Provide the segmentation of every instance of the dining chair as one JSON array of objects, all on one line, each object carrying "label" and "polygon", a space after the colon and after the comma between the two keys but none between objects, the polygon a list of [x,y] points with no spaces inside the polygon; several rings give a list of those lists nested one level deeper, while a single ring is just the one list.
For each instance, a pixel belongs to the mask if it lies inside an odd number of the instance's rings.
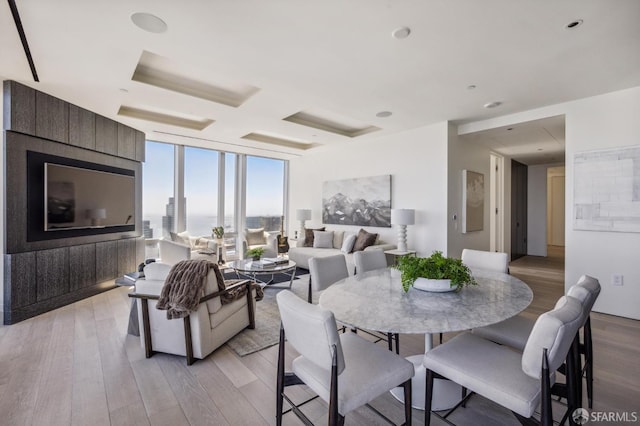
[{"label": "dining chair", "polygon": [[322,257],[314,257],[309,260],[309,268],[310,274],[308,292],[308,303],[312,303],[312,291],[321,291],[325,289],[336,282],[348,277],[349,275],[345,256],[342,253],[337,255]]},{"label": "dining chair", "polygon": [[[386,256],[383,250],[370,250],[368,251],[358,251],[353,254],[356,274],[362,274],[369,271],[379,269],[383,269],[388,267]],[[371,333],[366,330],[362,330],[378,339],[376,342],[383,340],[387,342],[389,351],[393,350],[393,343],[395,340],[395,349],[396,353],[399,353],[399,333],[387,333],[377,332]]]},{"label": "dining chair", "polygon": [[[329,404],[329,425],[343,425],[346,415],[394,388],[400,386],[404,388],[404,404],[405,424],[410,425],[412,421],[411,402],[411,379],[414,374],[413,364],[400,356],[384,349],[353,333],[339,334],[336,329],[336,322],[333,313],[318,306],[307,303],[288,290],[279,292],[276,297],[281,318],[277,379],[276,424],[280,426],[286,412],[292,411],[306,424],[312,424],[299,407],[310,400],[295,405],[285,393],[285,387],[306,384],[318,396]],[[291,362],[291,372],[285,372],[285,339],[300,355]],[[284,399],[292,408],[283,413]]]},{"label": "dining chair", "polygon": [[[588,403],[589,408],[593,408],[593,347],[590,320],[590,314],[594,304],[598,297],[601,289],[600,283],[597,279],[587,275],[582,275],[576,284],[569,288],[567,295],[578,299],[583,306],[584,316],[581,322],[581,327],[583,331],[583,341],[579,343],[580,355],[584,355],[584,363],[581,367],[579,362],[577,366],[580,370],[578,374],[585,377],[586,383]],[[535,324],[535,320],[522,315],[518,315],[499,323],[471,330],[475,335],[518,350],[523,351],[529,336]]]},{"label": "dining chair", "polygon": [[[508,274],[508,253],[484,251],[469,249],[463,249],[461,257],[462,262],[473,271],[478,269],[483,270],[505,273]],[[443,340],[443,334],[439,333],[439,343],[442,344]]]},{"label": "dining chair", "polygon": [[354,261],[356,269],[356,274],[366,272],[372,270],[385,268],[388,266],[386,256],[383,250],[371,250],[367,251],[358,251],[353,254]]},{"label": "dining chair", "polygon": [[469,249],[463,249],[461,258],[462,262],[472,270],[476,269],[480,269],[504,273],[508,273],[508,253],[484,251]]},{"label": "dining chair", "polygon": [[468,332],[458,335],[449,341],[427,352],[423,361],[427,376],[425,406],[425,425],[430,426],[432,397],[434,378],[446,378],[512,411],[521,423],[530,424],[535,410],[541,404],[541,414],[540,423],[545,426],[553,424],[551,404],[551,387],[555,379],[555,371],[565,360],[569,364],[567,380],[569,387],[569,400],[567,412],[572,413],[579,405],[575,386],[574,365],[577,348],[577,335],[583,316],[583,307],[579,300],[569,296],[563,296],[558,302],[554,310],[542,314],[536,321],[522,353],[517,352],[506,346],[495,343]]}]

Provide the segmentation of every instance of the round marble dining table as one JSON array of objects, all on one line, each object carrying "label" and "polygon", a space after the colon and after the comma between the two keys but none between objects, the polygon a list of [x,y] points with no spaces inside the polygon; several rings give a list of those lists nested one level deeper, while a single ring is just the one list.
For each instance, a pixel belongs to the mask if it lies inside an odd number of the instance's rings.
[{"label": "round marble dining table", "polygon": [[[399,270],[385,268],[349,277],[334,284],[322,292],[319,301],[320,306],[333,312],[336,320],[349,326],[388,333],[415,334],[425,334],[425,352],[433,348],[433,334],[466,330],[500,322],[523,311],[532,301],[533,293],[526,283],[508,274],[479,270],[472,272],[478,285],[468,286],[457,292],[441,293],[422,291],[412,287],[405,293],[402,288]],[[439,380],[434,385],[433,410],[440,410],[452,407],[461,399],[460,387],[453,382]],[[422,364],[423,354],[407,357],[414,365],[416,373],[412,383],[412,407],[424,410],[425,390],[425,370]],[[403,400],[402,388],[391,391],[397,399]]]}]

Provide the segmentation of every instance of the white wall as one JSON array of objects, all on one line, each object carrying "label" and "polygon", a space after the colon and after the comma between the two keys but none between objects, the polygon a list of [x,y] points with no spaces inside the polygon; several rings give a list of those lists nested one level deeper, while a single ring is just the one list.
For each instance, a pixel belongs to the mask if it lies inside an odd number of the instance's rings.
[{"label": "white wall", "polygon": [[[598,278],[603,288],[594,310],[640,320],[640,268],[638,264],[640,257],[640,233],[601,232],[573,230],[573,158],[575,153],[590,150],[628,146],[640,144],[640,87],[635,88],[573,102],[567,104],[566,125],[566,229],[565,233],[566,253],[565,285],[568,289],[583,274],[588,274]],[[624,287],[612,286],[610,276],[616,272],[624,275]]]},{"label": "white wall", "polygon": [[535,256],[547,256],[547,171],[548,165],[533,165],[528,167],[527,207],[527,254]]},{"label": "white wall", "polygon": [[[566,118],[565,129],[566,138],[565,217],[565,289],[574,284],[582,274],[588,274],[599,279],[602,286],[602,292],[594,307],[596,311],[640,320],[640,269],[637,265],[640,258],[640,233],[601,232],[573,230],[573,157],[576,152],[634,145],[640,145],[640,87],[606,94],[473,123],[466,124],[458,130],[462,134],[564,114]],[[624,275],[624,285],[616,287],[611,285],[611,276],[614,272]]]},{"label": "white wall", "polygon": [[[417,250],[419,256],[427,256],[434,250],[447,251],[447,136],[449,129],[447,122],[443,122],[379,139],[360,141],[346,141],[342,144],[318,148],[299,158],[290,160],[290,217],[295,218],[295,210],[301,208],[312,208],[312,219],[306,223],[307,227],[321,224],[322,196],[323,181],[390,174],[392,178],[392,208],[412,208],[416,210],[416,224],[408,227],[408,248]],[[381,240],[397,243],[397,232],[395,228],[368,228],[369,231],[380,233]],[[329,228],[357,231],[360,227],[351,226],[329,225]],[[289,229],[290,236],[300,225],[292,219]]]},{"label": "white wall", "polygon": [[[459,258],[464,248],[483,250],[490,250],[490,201],[489,197],[490,191],[490,150],[483,145],[461,140],[457,134],[457,128],[451,126],[449,131],[448,152],[448,247],[448,255]],[[463,215],[462,196],[463,187],[462,176],[462,169],[478,172],[484,175],[485,190],[484,215],[484,225],[481,231],[462,233],[462,224],[461,220]]]}]

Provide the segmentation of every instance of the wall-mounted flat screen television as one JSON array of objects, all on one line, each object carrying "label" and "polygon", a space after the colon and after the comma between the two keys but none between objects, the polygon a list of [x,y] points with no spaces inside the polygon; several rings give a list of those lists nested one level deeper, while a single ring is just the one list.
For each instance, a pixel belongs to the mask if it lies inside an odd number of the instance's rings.
[{"label": "wall-mounted flat screen television", "polygon": [[109,227],[129,225],[133,223],[135,208],[135,179],[133,175],[103,171],[46,162],[44,166],[45,189],[44,194],[44,203],[46,211],[44,218],[44,231],[54,231],[93,227]]},{"label": "wall-mounted flat screen television", "polygon": [[[27,151],[27,241],[31,242],[116,233],[136,233],[136,211],[136,205],[136,194],[140,193],[139,169],[137,164],[116,159],[105,158],[105,164],[31,151]],[[121,163],[125,167],[116,167],[117,162]]]}]

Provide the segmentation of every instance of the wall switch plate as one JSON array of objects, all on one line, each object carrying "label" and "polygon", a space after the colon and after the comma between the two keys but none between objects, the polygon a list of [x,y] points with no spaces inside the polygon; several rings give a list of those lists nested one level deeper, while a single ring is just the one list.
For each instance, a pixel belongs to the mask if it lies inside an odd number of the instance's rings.
[{"label": "wall switch plate", "polygon": [[622,274],[612,274],[612,285],[615,286],[622,286],[624,285],[623,276]]}]

